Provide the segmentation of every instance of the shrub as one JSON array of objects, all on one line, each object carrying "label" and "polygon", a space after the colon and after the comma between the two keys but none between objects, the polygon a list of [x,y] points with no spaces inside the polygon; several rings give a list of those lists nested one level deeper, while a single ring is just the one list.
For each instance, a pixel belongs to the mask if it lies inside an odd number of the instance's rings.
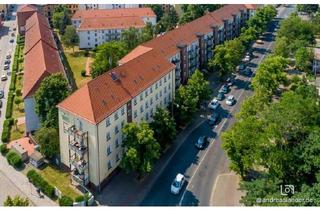
[{"label": "shrub", "polygon": [[1,145],[0,146],[0,151],[2,155],[6,155],[8,152],[9,151],[7,147],[7,144],[3,144]]},{"label": "shrub", "polygon": [[30,182],[34,184],[34,186],[35,186],[41,189],[42,192],[46,195],[51,198],[54,198],[55,194],[54,191],[55,193],[54,187],[51,185],[45,180],[34,170],[30,170],[27,174],[27,176]]},{"label": "shrub", "polygon": [[13,166],[17,168],[21,167],[23,163],[23,162],[20,156],[16,153],[12,151],[10,151],[6,156],[8,163]]},{"label": "shrub", "polygon": [[86,58],[87,57],[89,56],[89,50],[85,50],[83,54]]},{"label": "shrub", "polygon": [[81,72],[81,76],[84,77],[86,76],[86,70],[82,70]]},{"label": "shrub", "polygon": [[8,97],[6,112],[5,117],[7,118],[11,118],[12,114],[13,105],[13,101],[14,97],[12,91],[10,91]]},{"label": "shrub", "polygon": [[82,195],[80,195],[76,197],[75,200],[76,202],[80,202],[85,201],[85,197]]},{"label": "shrub", "polygon": [[12,76],[9,90],[11,91],[15,91],[15,90],[16,86],[15,88],[16,80],[16,74],[14,73],[13,72]]},{"label": "shrub", "polygon": [[2,138],[2,142],[8,142],[10,138],[10,134],[11,126],[12,126],[14,121],[13,120],[12,118],[9,118],[5,120],[3,126],[3,130],[1,140]]},{"label": "shrub", "polygon": [[62,195],[60,199],[59,200],[59,206],[73,206],[73,199],[71,197]]}]

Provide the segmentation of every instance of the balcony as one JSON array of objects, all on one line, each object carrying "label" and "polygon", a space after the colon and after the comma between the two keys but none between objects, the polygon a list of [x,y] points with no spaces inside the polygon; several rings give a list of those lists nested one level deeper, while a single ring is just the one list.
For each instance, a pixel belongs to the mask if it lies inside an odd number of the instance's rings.
[{"label": "balcony", "polygon": [[87,161],[79,159],[77,160],[78,159],[73,159],[71,162],[72,165],[77,169],[80,174],[83,174],[86,169],[88,169],[88,165]]},{"label": "balcony", "polygon": [[78,154],[82,156],[83,155],[87,152],[87,147],[83,144],[82,144],[77,141],[71,140],[69,143],[69,149],[73,150],[74,151]]},{"label": "balcony", "polygon": [[89,182],[89,178],[88,176],[84,174],[80,174],[75,168],[73,171],[72,169],[71,176],[72,180],[79,184],[83,186],[86,186]]}]

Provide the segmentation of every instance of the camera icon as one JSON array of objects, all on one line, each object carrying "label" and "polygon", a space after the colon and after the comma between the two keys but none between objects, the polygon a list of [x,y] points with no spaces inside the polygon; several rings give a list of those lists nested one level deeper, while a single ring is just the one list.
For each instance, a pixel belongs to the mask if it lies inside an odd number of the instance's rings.
[{"label": "camera icon", "polygon": [[294,189],[294,185],[280,185],[280,191],[281,195],[286,196],[289,194],[292,194],[293,195],[295,191]]}]

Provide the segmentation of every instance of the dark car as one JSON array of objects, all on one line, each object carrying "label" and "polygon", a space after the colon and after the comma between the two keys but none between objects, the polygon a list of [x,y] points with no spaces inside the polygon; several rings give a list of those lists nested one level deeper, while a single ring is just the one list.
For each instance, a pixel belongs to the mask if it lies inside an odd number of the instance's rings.
[{"label": "dark car", "polygon": [[208,138],[206,136],[202,136],[200,137],[199,137],[195,144],[195,147],[199,149],[204,149],[208,142]]},{"label": "dark car", "polygon": [[239,70],[241,71],[245,69],[246,68],[245,64],[241,63],[239,66]]},{"label": "dark car", "polygon": [[4,96],[4,91],[2,90],[0,90],[0,98],[1,100]]},{"label": "dark car", "polygon": [[208,116],[208,122],[210,126],[214,126],[214,125],[218,124],[219,118],[219,114],[215,112],[214,113]]},{"label": "dark car", "polygon": [[252,72],[251,68],[247,68],[243,71],[243,75],[248,76],[248,77],[252,76],[253,72]]},{"label": "dark car", "polygon": [[1,100],[0,99],[0,107],[1,109],[3,104]]},{"label": "dark car", "polygon": [[229,92],[229,86],[227,85],[223,85],[221,89],[221,92],[225,94]]},{"label": "dark car", "polygon": [[14,39],[12,39],[11,38],[10,43],[13,43],[14,41]]},{"label": "dark car", "polygon": [[227,82],[227,86],[231,87],[234,83],[234,78],[233,77],[229,77],[226,81]]},{"label": "dark car", "polygon": [[218,101],[222,101],[224,98],[224,94],[221,92],[219,92],[216,98]]},{"label": "dark car", "polygon": [[6,64],[10,64],[12,62],[10,60],[6,60],[5,63]]}]

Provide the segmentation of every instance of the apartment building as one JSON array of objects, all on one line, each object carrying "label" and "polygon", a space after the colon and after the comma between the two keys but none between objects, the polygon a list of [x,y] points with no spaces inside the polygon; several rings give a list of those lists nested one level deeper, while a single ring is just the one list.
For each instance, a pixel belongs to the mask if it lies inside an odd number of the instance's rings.
[{"label": "apartment building", "polygon": [[24,35],[26,30],[25,27],[27,19],[31,17],[34,13],[38,11],[38,8],[36,6],[29,4],[25,4],[27,5],[23,5],[19,6],[19,7],[17,11],[17,18],[18,32],[20,35]]},{"label": "apartment building", "polygon": [[79,4],[79,9],[82,10],[86,10],[103,9],[115,9],[132,8],[137,8],[142,7],[138,4]]},{"label": "apartment building", "polygon": [[232,39],[239,35],[240,29],[250,17],[251,9],[247,5],[227,5],[202,17],[155,38],[137,47],[119,62],[119,66],[100,76],[91,81],[63,101],[58,105],[59,113],[59,128],[61,161],[63,165],[70,168],[73,182],[82,185],[89,185],[99,190],[104,185],[120,163],[123,151],[121,147],[122,137],[121,129],[126,123],[146,121],[150,122],[157,107],[166,107],[173,99],[176,88],[186,83],[189,77],[197,68],[204,69],[207,60],[212,56],[212,48],[226,40]]},{"label": "apartment building", "polygon": [[320,72],[320,48],[314,48],[314,53],[313,68],[313,72],[316,72],[314,73],[319,74]]},{"label": "apartment building", "polygon": [[81,49],[86,48],[93,48],[106,42],[114,40],[119,40],[123,31],[128,29],[132,27],[139,29],[143,28],[147,23],[156,24],[156,16],[153,11],[149,8],[133,8],[131,9],[95,10],[80,10],[75,13],[72,18],[72,24],[76,27],[79,38],[79,46]]},{"label": "apartment building", "polygon": [[64,68],[61,62],[59,53],[47,18],[43,15],[36,11],[31,17],[26,20],[25,31],[24,63],[23,95],[22,95],[24,102],[26,126],[26,132],[29,133],[36,130],[40,127],[40,121],[38,116],[35,111],[35,103],[34,94],[39,87],[43,79],[51,74],[64,72]]}]

